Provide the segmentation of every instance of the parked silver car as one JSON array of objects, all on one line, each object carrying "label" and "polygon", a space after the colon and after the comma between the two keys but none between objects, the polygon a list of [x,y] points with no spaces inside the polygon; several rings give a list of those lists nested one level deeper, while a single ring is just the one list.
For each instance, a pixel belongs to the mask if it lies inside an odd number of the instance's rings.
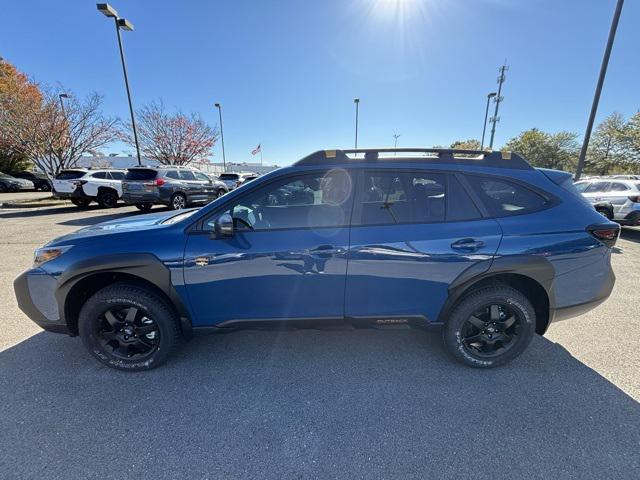
[{"label": "parked silver car", "polygon": [[580,193],[599,211],[609,218],[623,225],[640,225],[640,181],[636,180],[605,178],[598,178],[576,182],[575,186]]}]

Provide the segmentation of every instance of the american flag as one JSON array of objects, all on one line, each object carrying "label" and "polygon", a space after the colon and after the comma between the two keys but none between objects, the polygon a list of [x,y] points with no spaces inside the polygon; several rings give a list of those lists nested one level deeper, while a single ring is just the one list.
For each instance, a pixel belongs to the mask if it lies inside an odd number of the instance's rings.
[{"label": "american flag", "polygon": [[261,144],[257,144],[259,145],[253,150],[251,152],[252,155],[255,155],[261,152]]}]

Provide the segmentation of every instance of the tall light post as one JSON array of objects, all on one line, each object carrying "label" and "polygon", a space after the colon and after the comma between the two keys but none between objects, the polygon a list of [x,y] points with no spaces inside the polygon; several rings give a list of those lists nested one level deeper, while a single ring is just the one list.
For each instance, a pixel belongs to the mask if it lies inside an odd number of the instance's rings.
[{"label": "tall light post", "polygon": [[481,144],[481,150],[483,149],[486,130],[489,106],[491,98],[495,97],[497,94],[496,92],[492,92],[487,95],[487,100],[485,113],[484,120],[482,137]]},{"label": "tall light post", "polygon": [[357,150],[358,142],[358,127],[359,105],[360,99],[355,97],[354,101],[355,105],[355,147]]},{"label": "tall light post", "polygon": [[107,3],[97,3],[97,9],[107,17],[113,18],[115,26],[125,83],[131,119],[134,138],[136,149],[138,165],[142,166],[134,112],[131,96],[126,65],[120,32],[121,30],[130,31],[134,30],[133,24],[124,18],[119,18],[116,10]]},{"label": "tall light post", "polygon": [[61,93],[57,96],[59,96],[59,99],[62,112],[64,117],[66,117],[65,106],[64,108],[63,98],[68,99],[71,97],[70,94],[65,93]]},{"label": "tall light post", "polygon": [[615,9],[603,58],[596,88],[588,121],[582,146],[574,179],[575,180],[579,179],[583,170],[587,151],[594,122],[604,81],[613,44],[615,37],[624,0],[618,0]]},{"label": "tall light post", "polygon": [[215,103],[215,107],[218,109],[219,115],[220,130],[221,136],[222,149],[223,157],[223,171],[226,172],[226,161],[225,150],[224,141],[223,126],[222,121],[221,104],[219,103]]}]

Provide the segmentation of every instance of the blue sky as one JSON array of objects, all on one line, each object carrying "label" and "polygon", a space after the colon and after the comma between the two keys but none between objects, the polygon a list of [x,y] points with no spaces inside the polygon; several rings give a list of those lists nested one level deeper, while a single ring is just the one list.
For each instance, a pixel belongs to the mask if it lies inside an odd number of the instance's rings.
[{"label": "blue sky", "polygon": [[[236,0],[148,1],[114,0],[111,4],[136,26],[135,32],[123,32],[133,98],[136,106],[161,97],[167,106],[198,112],[214,126],[218,122],[213,103],[222,103],[227,160],[250,161],[250,151],[260,142],[263,146],[265,163],[287,164],[312,151],[323,148],[354,146],[354,97],[361,98],[359,146],[390,146],[395,132],[400,133],[399,146],[446,145],[457,139],[480,138],[486,94],[496,88],[497,68],[506,58],[509,66],[495,145],[499,146],[524,129],[535,127],[550,131],[567,130],[583,133],[616,0]],[[128,112],[113,23],[97,12],[94,1],[9,0],[3,3],[0,55],[42,83],[60,83],[80,96],[96,90],[105,96],[105,113],[127,118]],[[599,118],[615,110],[629,116],[640,107],[639,2],[627,1],[624,7],[599,110]],[[219,145],[215,146],[214,161],[222,161]],[[124,147],[115,144],[112,151],[121,152]]]}]

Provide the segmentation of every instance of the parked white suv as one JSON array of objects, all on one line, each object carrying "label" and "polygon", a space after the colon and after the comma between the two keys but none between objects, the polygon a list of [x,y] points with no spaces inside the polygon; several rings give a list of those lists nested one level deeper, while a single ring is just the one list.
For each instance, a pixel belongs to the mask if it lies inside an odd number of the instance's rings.
[{"label": "parked white suv", "polygon": [[640,181],[636,180],[632,180],[609,178],[596,178],[588,180],[576,182],[575,186],[589,202],[593,204],[595,208],[609,218],[623,225],[640,225]]},{"label": "parked white suv", "polygon": [[63,170],[53,179],[53,197],[69,199],[76,206],[83,208],[89,205],[92,201],[96,201],[102,208],[112,208],[116,206],[118,201],[122,196],[122,184],[126,171],[113,169],[89,169],[76,168]]}]

